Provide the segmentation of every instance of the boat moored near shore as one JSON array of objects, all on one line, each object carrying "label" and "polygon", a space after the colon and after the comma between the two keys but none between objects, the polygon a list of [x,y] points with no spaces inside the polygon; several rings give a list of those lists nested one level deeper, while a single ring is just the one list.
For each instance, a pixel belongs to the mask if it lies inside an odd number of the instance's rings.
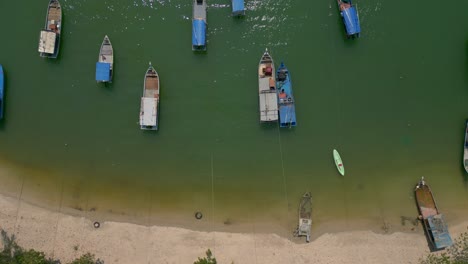
[{"label": "boat moored near shore", "polygon": [[261,122],[270,122],[278,120],[278,107],[275,77],[275,71],[274,62],[272,58],[267,49],[266,49],[260,60],[258,69],[259,89],[259,97],[260,119]]},{"label": "boat moored near shore", "polygon": [[158,130],[158,116],[160,85],[159,79],[159,75],[153,67],[150,61],[149,66],[146,72],[145,76],[144,83],[143,95],[141,99],[140,118],[140,126],[142,130]]},{"label": "boat moored near shore", "polygon": [[61,6],[58,0],[50,0],[47,11],[46,18],[45,27],[40,33],[39,47],[38,49],[41,57],[53,58],[57,58],[58,56],[60,44],[60,39],[62,24],[62,11]]},{"label": "boat moored near shore", "polygon": [[290,75],[289,71],[285,65],[282,62],[279,68],[278,68],[276,76],[278,97],[278,105],[279,113],[280,127],[291,127],[296,126],[295,101],[292,91],[292,87]]},{"label": "boat moored near shore", "polygon": [[113,70],[113,48],[111,43],[107,35],[106,35],[101,45],[98,61],[96,64],[96,81],[99,82],[112,82]]},{"label": "boat moored near shore", "polygon": [[193,8],[192,31],[192,51],[206,51],[207,47],[206,46],[206,35],[207,19],[206,4],[206,0],[193,0]]},{"label": "boat moored near shore", "polygon": [[0,120],[3,119],[4,115],[4,73],[2,65],[0,65]]},{"label": "boat moored near shore", "polygon": [[297,231],[297,236],[306,236],[306,242],[310,242],[310,237],[312,221],[312,205],[311,196],[309,192],[308,192],[303,195],[303,196],[300,202],[299,211],[299,223]]},{"label": "boat moored near shore", "polygon": [[347,38],[355,38],[360,36],[360,30],[361,32],[359,18],[357,7],[352,4],[352,0],[337,0],[339,9],[345,28]]},{"label": "boat moored near shore", "polygon": [[465,169],[465,170],[468,174],[468,120],[464,123],[466,124],[465,131],[464,149],[463,161],[463,165]]},{"label": "boat moored near shore", "polygon": [[431,190],[424,180],[423,176],[417,185],[416,184],[415,191],[415,195],[416,201],[420,215],[419,214],[419,218],[422,222],[425,231],[433,249],[438,250],[443,249],[452,245],[452,240],[448,231],[447,225],[443,216],[439,211],[437,207],[436,203]]}]

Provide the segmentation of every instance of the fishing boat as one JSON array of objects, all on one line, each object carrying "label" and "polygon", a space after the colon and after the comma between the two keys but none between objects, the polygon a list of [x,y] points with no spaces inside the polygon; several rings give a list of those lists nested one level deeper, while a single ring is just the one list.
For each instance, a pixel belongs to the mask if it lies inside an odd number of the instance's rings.
[{"label": "fishing boat", "polygon": [[340,155],[336,149],[333,150],[333,155],[336,166],[340,174],[343,176],[345,175],[345,171],[343,163],[341,158]]},{"label": "fishing boat", "polygon": [[99,82],[112,82],[113,68],[113,50],[112,45],[107,35],[106,35],[101,45],[98,61],[96,64],[96,81]]},{"label": "fishing boat", "polygon": [[306,242],[310,242],[310,237],[312,221],[311,217],[312,215],[312,207],[311,196],[309,192],[308,192],[303,195],[303,196],[300,202],[299,211],[299,224],[297,232],[298,236],[306,236]]},{"label": "fishing boat", "polygon": [[259,85],[259,97],[260,119],[261,122],[269,122],[278,120],[278,106],[276,89],[275,74],[275,70],[274,63],[272,58],[268,52],[268,49],[266,49],[260,60],[259,65],[258,71]]},{"label": "fishing boat", "polygon": [[159,89],[160,85],[159,80],[159,75],[153,67],[150,61],[149,66],[146,72],[145,76],[144,83],[143,95],[141,99],[140,118],[140,126],[142,130],[158,130],[158,117],[159,95]]},{"label": "fishing boat", "polygon": [[206,46],[206,31],[207,23],[206,0],[193,0],[193,8],[192,31],[192,51],[206,51],[207,47]]},{"label": "fishing boat", "polygon": [[283,61],[277,71],[276,78],[277,92],[278,96],[279,122],[280,127],[291,127],[296,126],[295,102],[292,91],[292,86],[289,72]]},{"label": "fishing boat", "polygon": [[463,165],[465,169],[465,170],[468,174],[468,119],[466,122],[465,135],[464,148]]},{"label": "fishing boat", "polygon": [[45,28],[40,32],[39,48],[38,49],[41,57],[52,58],[57,58],[59,51],[60,43],[60,39],[62,24],[62,11],[61,6],[58,0],[50,0],[48,6],[45,24]]},{"label": "fishing boat", "polygon": [[244,0],[232,0],[232,15],[235,16],[244,16],[245,14]]},{"label": "fishing boat", "polygon": [[361,29],[360,30],[359,14],[358,16],[357,6],[353,5],[351,0],[337,0],[338,6],[345,28],[347,38],[354,38],[359,37]]},{"label": "fishing boat", "polygon": [[4,113],[4,73],[2,65],[0,65],[0,119],[3,119]]},{"label": "fishing boat", "polygon": [[417,185],[416,184],[415,191],[415,195],[416,201],[420,215],[419,214],[419,219],[422,221],[424,229],[430,242],[432,248],[436,250],[443,249],[452,245],[453,243],[449,233],[447,225],[443,216],[438,209],[430,187],[426,183],[423,176]]}]

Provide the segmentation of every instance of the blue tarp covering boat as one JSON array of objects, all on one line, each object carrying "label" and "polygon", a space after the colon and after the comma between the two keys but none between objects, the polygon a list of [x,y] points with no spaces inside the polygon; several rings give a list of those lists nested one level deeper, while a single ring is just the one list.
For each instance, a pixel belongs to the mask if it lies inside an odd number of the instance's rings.
[{"label": "blue tarp covering boat", "polygon": [[444,218],[442,214],[436,214],[438,215],[428,216],[427,220],[429,227],[428,229],[432,235],[433,238],[433,242],[436,249],[442,249],[451,246],[453,243],[449,233],[448,228],[444,220]]},{"label": "blue tarp covering boat", "polygon": [[204,20],[200,19],[194,19],[192,23],[192,48],[195,50],[206,50],[206,24]]},{"label": "blue tarp covering boat", "polygon": [[277,71],[276,77],[277,81],[278,101],[278,105],[280,121],[280,127],[289,127],[296,126],[295,102],[294,97],[292,91],[292,86],[289,72],[286,66],[282,62]]},{"label": "blue tarp covering boat", "polygon": [[245,13],[244,0],[232,0],[232,11],[233,15],[245,15]]},{"label": "blue tarp covering boat", "polygon": [[342,15],[346,30],[347,35],[350,36],[361,33],[358,15],[357,10],[354,6],[351,7],[342,11],[341,15]]},{"label": "blue tarp covering boat", "polygon": [[111,70],[110,66],[112,65],[109,63],[97,62],[96,65],[96,81],[101,82],[109,82],[110,80]]},{"label": "blue tarp covering boat", "polygon": [[4,74],[2,65],[0,65],[0,119],[4,118],[3,117],[4,107]]}]

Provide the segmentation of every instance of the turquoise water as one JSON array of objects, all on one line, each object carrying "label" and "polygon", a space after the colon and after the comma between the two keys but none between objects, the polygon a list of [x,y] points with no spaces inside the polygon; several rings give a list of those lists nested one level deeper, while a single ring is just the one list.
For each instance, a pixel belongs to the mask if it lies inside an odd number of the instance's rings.
[{"label": "turquoise water", "polygon": [[[229,1],[208,2],[208,50],[205,55],[191,52],[191,1],[62,1],[64,20],[60,56],[57,61],[40,59],[37,49],[39,31],[43,25],[47,1],[34,1],[26,10],[20,2],[3,2],[0,7],[7,11],[0,19],[5,25],[4,34],[8,39],[1,42],[0,61],[6,73],[6,116],[0,127],[0,155],[3,165],[1,192],[46,207],[94,219],[126,221],[148,224],[166,224],[208,230],[271,232],[289,236],[296,224],[298,202],[303,192],[312,191],[314,234],[327,230],[380,229],[384,222],[390,222],[393,230],[408,230],[400,224],[400,216],[417,217],[412,190],[421,176],[425,176],[450,224],[465,219],[468,206],[467,178],[462,167],[463,134],[468,111],[468,23],[464,23],[467,3],[428,5],[398,1],[388,2],[357,1],[360,14],[362,33],[359,40],[346,40],[335,1],[246,1],[246,18],[231,18]],[[261,54],[268,47],[277,65],[284,60],[292,75],[298,127],[279,130],[276,125],[260,125],[258,119],[257,67]],[[138,124],[139,106],[144,74],[150,60],[161,77],[160,130],[156,132],[140,131]],[[100,45],[107,33],[116,52],[113,84],[106,86],[94,82],[94,72]],[[346,170],[345,178],[338,175],[332,157],[334,147],[340,151]],[[195,210],[205,213],[202,221],[194,221]]]}]

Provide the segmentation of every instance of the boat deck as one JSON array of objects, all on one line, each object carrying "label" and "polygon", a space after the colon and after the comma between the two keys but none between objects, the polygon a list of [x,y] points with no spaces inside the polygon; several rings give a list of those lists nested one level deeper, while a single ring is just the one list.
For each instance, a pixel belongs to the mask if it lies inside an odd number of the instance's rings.
[{"label": "boat deck", "polygon": [[207,5],[206,4],[206,0],[204,0],[200,3],[196,0],[194,0],[193,3],[193,19],[199,19],[206,20],[207,15],[205,14],[207,13],[206,10]]},{"label": "boat deck", "polygon": [[99,59],[99,62],[105,62],[113,64],[113,51],[111,46],[109,45],[105,45],[102,47],[101,54],[101,55]]},{"label": "boat deck", "polygon": [[422,186],[416,190],[416,198],[420,212],[423,218],[423,219],[427,219],[430,216],[437,215],[438,211],[434,200],[431,192],[428,186],[424,185]]},{"label": "boat deck", "polygon": [[55,21],[60,21],[61,19],[61,9],[59,8],[51,8],[49,9],[49,13],[48,20],[50,21],[54,20]]},{"label": "boat deck", "polygon": [[158,98],[159,96],[159,89],[158,76],[150,76],[146,78],[145,87],[145,91],[143,97],[148,98]]}]

